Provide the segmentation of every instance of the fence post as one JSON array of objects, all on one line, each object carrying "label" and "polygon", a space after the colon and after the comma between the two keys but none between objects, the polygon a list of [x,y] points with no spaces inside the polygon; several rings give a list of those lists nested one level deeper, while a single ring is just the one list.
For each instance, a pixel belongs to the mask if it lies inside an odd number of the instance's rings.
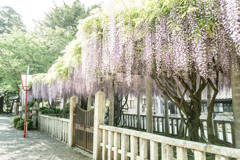
[{"label": "fence post", "polygon": [[168,101],[167,97],[164,98],[165,104],[165,129],[164,127],[165,131],[165,135],[168,136],[169,136],[169,122],[168,109],[169,108],[168,105]]},{"label": "fence post", "polygon": [[141,125],[140,114],[140,96],[138,96],[137,105],[137,130],[140,130],[141,129]]},{"label": "fence post", "polygon": [[75,124],[74,119],[74,113],[76,106],[78,103],[78,98],[76,96],[72,96],[74,97],[71,97],[70,102],[70,114],[69,116],[70,120],[68,132],[68,144],[71,148],[74,144],[75,137],[73,136],[75,135],[74,132],[75,134],[74,129],[74,122]]},{"label": "fence post", "polygon": [[162,149],[161,148],[162,152],[161,150],[162,155],[162,159],[165,160],[172,160],[173,158],[173,147],[167,144],[162,143],[161,145]]},{"label": "fence post", "polygon": [[95,103],[94,120],[94,125],[93,142],[93,159],[96,160],[101,159],[101,147],[100,145],[102,137],[102,132],[99,128],[99,125],[103,125],[104,124],[105,108],[105,93],[98,91],[96,94],[95,99]]}]

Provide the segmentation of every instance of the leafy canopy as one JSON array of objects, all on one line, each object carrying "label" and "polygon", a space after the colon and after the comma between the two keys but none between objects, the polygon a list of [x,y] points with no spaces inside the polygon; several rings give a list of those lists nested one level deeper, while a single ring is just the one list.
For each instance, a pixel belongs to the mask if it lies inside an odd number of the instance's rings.
[{"label": "leafy canopy", "polygon": [[84,6],[79,0],[75,0],[71,6],[64,3],[64,5],[60,7],[55,5],[55,6],[50,12],[45,15],[45,19],[44,20],[39,22],[40,24],[40,26],[44,26],[49,27],[53,29],[56,29],[57,27],[62,28],[71,33],[74,35],[76,33],[77,29],[78,20],[86,18],[88,16],[88,12],[86,10]]},{"label": "leafy canopy", "polygon": [[16,12],[13,8],[6,6],[4,7],[0,7],[0,34],[5,33],[10,33],[11,28],[15,27],[14,26],[22,30],[25,30],[25,26],[22,21],[20,14]]}]

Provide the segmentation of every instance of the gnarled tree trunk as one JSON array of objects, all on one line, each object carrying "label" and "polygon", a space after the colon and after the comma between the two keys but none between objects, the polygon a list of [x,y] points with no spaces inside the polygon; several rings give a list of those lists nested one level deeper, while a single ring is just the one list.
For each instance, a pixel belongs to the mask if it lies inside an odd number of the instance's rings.
[{"label": "gnarled tree trunk", "polygon": [[[128,95],[125,95],[125,98],[122,96],[124,95],[119,94],[115,94],[114,97],[114,126],[118,126],[121,120],[121,116],[123,115],[123,109],[127,104],[128,99]],[[123,103],[123,99],[126,99],[125,100]]]},{"label": "gnarled tree trunk", "polygon": [[202,124],[200,120],[200,114],[196,112],[198,112],[199,111],[194,112],[194,110],[190,116],[188,114],[189,118],[187,118],[187,122],[188,134],[190,140],[195,141],[200,141],[201,139],[199,133],[199,128],[201,131],[201,126]]},{"label": "gnarled tree trunk", "polygon": [[[167,75],[167,73],[159,75],[157,71],[153,72],[152,77],[155,81],[158,88],[162,90],[163,94],[168,98],[168,100],[178,107],[179,111],[181,111],[181,116],[185,115],[187,119],[187,122],[184,122],[186,125],[188,129],[188,135],[191,141],[200,141],[201,139],[199,132],[199,128],[201,131],[201,135],[203,135],[203,128],[202,124],[200,120],[201,110],[201,96],[204,89],[207,85],[207,81],[202,77],[197,75],[197,71],[193,70],[191,72],[187,73],[188,79],[183,76],[172,77]],[[188,93],[190,100],[190,104],[187,100],[186,97],[186,93]]]},{"label": "gnarled tree trunk", "polygon": [[[217,140],[214,134],[213,127],[213,111],[216,98],[216,97],[218,93],[218,72],[217,74],[215,84],[215,86],[209,78],[208,82],[209,80],[209,83],[207,87],[207,107],[208,111],[207,120],[207,128],[208,138],[208,142],[214,144]],[[211,94],[211,88],[212,88],[214,92],[212,97]]]}]

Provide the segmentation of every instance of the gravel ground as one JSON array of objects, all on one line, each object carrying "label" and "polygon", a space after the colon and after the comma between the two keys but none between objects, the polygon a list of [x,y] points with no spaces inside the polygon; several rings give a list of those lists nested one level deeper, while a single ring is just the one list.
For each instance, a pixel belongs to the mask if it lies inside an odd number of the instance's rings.
[{"label": "gravel ground", "polygon": [[90,160],[90,158],[83,155],[76,150],[78,149],[73,149],[69,147],[65,144],[45,134],[38,131],[29,131],[27,137],[28,138],[23,138],[23,131],[15,129],[12,122],[12,118],[5,115],[0,115],[0,160]]}]

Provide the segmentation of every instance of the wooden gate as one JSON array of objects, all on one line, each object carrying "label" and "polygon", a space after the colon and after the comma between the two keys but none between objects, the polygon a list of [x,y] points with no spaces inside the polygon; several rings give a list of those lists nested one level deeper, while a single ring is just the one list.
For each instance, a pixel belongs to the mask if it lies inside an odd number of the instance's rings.
[{"label": "wooden gate", "polygon": [[87,111],[82,109],[78,106],[77,105],[75,112],[76,110],[75,119],[75,145],[88,151],[91,152],[93,151],[93,136],[94,118],[94,109]]}]

